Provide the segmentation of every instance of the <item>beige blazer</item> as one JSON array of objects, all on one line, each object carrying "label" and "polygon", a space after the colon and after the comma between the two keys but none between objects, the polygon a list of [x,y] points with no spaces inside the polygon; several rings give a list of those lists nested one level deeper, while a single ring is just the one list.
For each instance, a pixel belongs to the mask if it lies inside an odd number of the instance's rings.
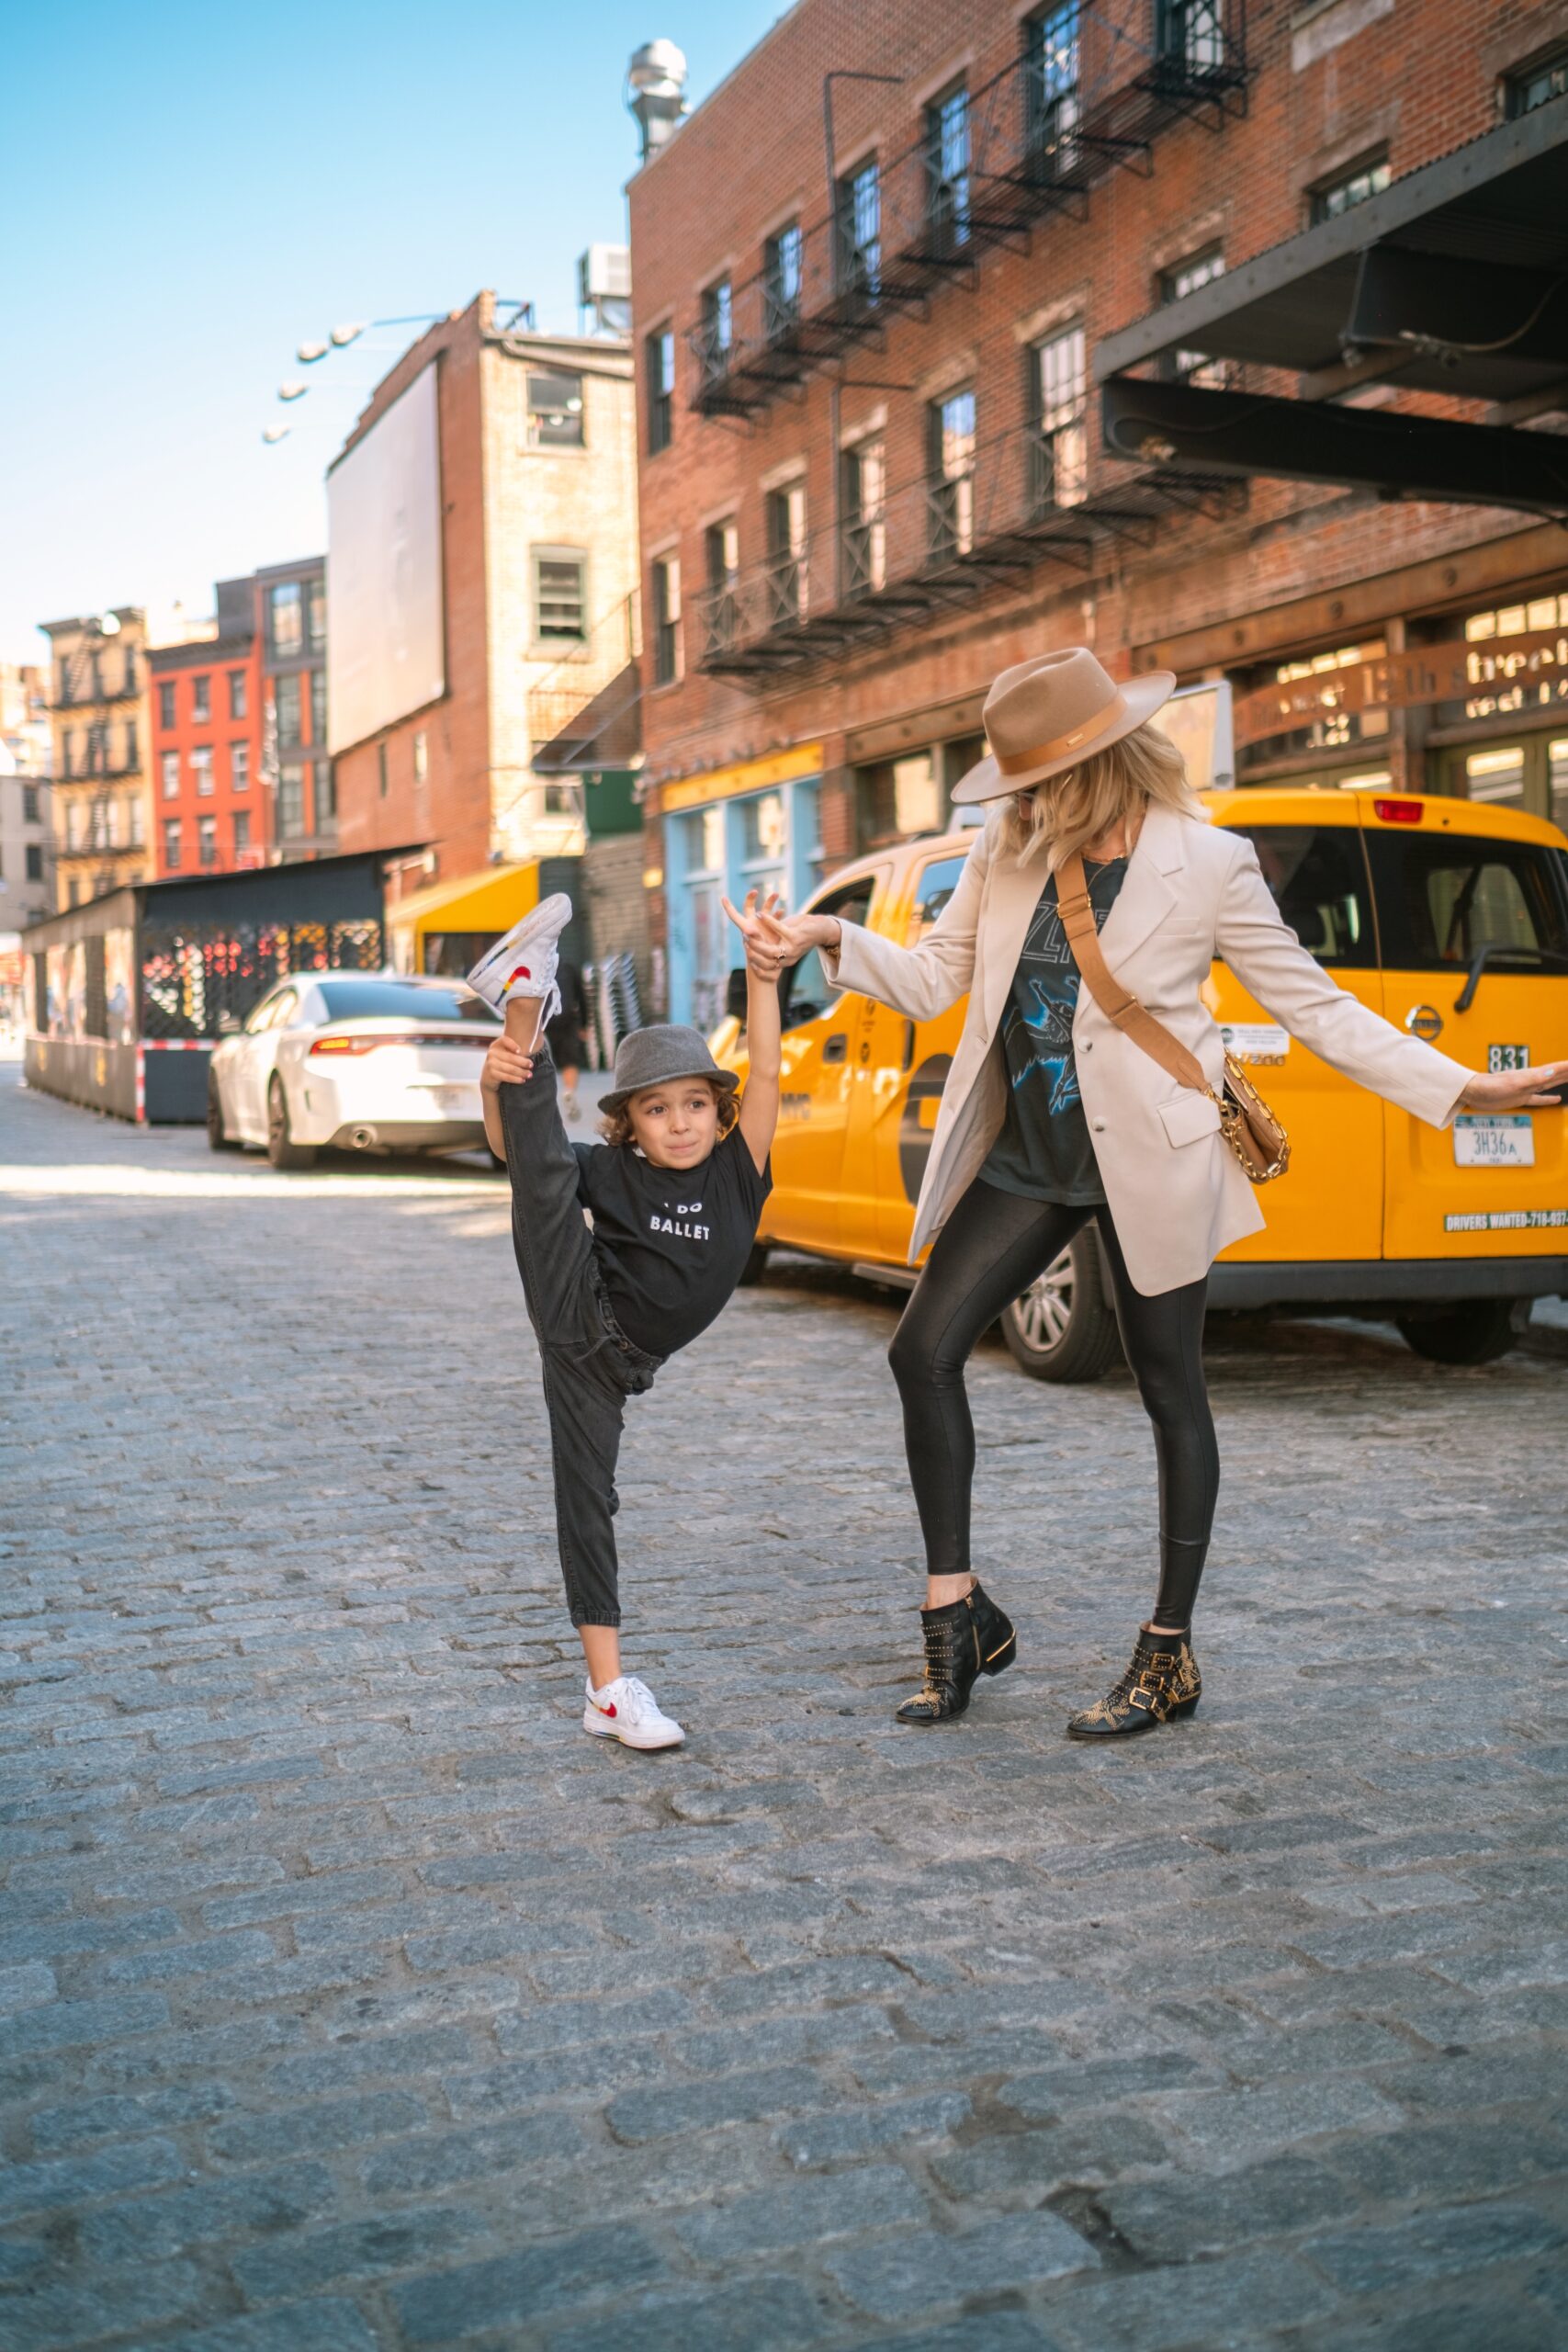
[{"label": "beige blazer", "polygon": [[[1100,937],[1110,968],[1198,1057],[1217,1091],[1223,1076],[1224,1041],[1200,994],[1216,954],[1290,1034],[1345,1075],[1436,1126],[1448,1125],[1472,1072],[1364,1007],[1325,973],[1280,917],[1250,842],[1239,832],[1151,808]],[[1016,967],[1044,879],[1038,857],[1021,866],[998,847],[999,809],[976,836],[956,890],[929,935],[910,949],[845,923],[838,954],[822,959],[834,984],[872,996],[916,1021],[931,1019],[970,992],[963,1035],[947,1079],[912,1232],[911,1262],[935,1235],[979,1170],[1004,1121],[1007,1080],[998,1036]],[[1086,987],[1080,987],[1073,1030],[1079,1088],[1108,1204],[1135,1288],[1150,1295],[1201,1279],[1221,1250],[1265,1225],[1258,1196],[1220,1134],[1216,1105],[1180,1085],[1106,1019]]]}]

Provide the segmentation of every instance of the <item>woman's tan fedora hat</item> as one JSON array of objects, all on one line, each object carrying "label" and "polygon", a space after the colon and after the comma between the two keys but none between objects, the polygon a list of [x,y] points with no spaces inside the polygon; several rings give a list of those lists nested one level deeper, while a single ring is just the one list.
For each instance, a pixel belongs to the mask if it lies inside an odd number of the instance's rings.
[{"label": "woman's tan fedora hat", "polygon": [[987,697],[982,716],[990,752],[962,777],[951,794],[955,805],[983,802],[1029,788],[1099,752],[1146,722],[1169,697],[1177,684],[1175,673],[1156,670],[1119,686],[1089,650],[1078,647],[1051,652],[1010,667],[998,676]]}]

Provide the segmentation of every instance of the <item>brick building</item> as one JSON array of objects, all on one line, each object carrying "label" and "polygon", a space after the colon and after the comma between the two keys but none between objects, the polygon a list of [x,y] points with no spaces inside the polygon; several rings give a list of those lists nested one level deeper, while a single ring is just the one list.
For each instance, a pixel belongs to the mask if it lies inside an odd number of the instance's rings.
[{"label": "brick building", "polygon": [[[424,334],[380,383],[333,469],[334,477],[397,413],[434,370],[434,466],[440,512],[433,550],[434,692],[393,684],[367,692],[391,697],[392,716],[350,741],[355,720],[334,711],[339,837],[344,850],[425,844],[389,882],[389,902],[417,898],[417,954],[434,968],[472,961],[471,947],[525,910],[541,863],[581,854],[587,834],[582,778],[540,763],[578,710],[627,671],[636,652],[636,461],[631,351],[623,334],[551,335],[497,320],[495,298],[487,292]],[[334,643],[349,674],[359,656],[340,632],[339,605],[354,548],[340,557],[339,528],[364,536],[375,521],[345,522],[348,502],[330,507]],[[416,514],[422,492],[412,434],[384,460],[389,491]],[[497,872],[515,878],[513,896],[492,888]],[[358,639],[370,633],[364,616],[352,623]]]},{"label": "brick building", "polygon": [[[950,784],[977,752],[984,689],[1007,662],[1066,642],[1089,641],[1117,674],[1165,664],[1233,716],[1235,775],[1350,786],[1374,779],[1568,810],[1568,544],[1550,437],[1564,378],[1550,274],[1568,261],[1568,6],[1549,0],[1051,0],[1032,9],[978,0],[959,17],[904,0],[800,0],[630,182],[639,405],[646,859],[675,1017],[712,1017],[730,957],[716,897],[774,877],[796,897],[833,864],[882,839],[942,825]],[[1361,349],[1348,330],[1374,244],[1417,327]],[[1489,273],[1502,288],[1478,332],[1420,325],[1420,303],[1481,318]]]},{"label": "brick building", "polygon": [[272,800],[262,776],[263,700],[255,583],[248,578],[217,583],[215,634],[198,639],[150,649],[147,657],[152,748],[153,871],[158,878],[195,871],[231,871],[265,863],[272,834]]},{"label": "brick building", "polygon": [[[47,673],[36,665],[0,662],[0,933],[19,931],[54,910],[53,814],[50,779],[52,751],[49,720],[50,684]],[[0,1001],[4,999],[6,982],[0,978]]]},{"label": "brick building", "polygon": [[73,907],[111,889],[145,879],[151,862],[150,820],[145,758],[148,737],[146,697],[146,615],[141,607],[121,607],[101,615],[59,620],[40,625],[51,641],[52,753],[56,885],[61,909]]}]

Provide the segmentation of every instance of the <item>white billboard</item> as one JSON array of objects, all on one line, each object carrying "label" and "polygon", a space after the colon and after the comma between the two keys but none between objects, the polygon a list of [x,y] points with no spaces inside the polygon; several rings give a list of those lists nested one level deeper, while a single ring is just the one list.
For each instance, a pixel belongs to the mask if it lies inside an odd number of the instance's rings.
[{"label": "white billboard", "polygon": [[328,475],[328,679],[329,749],[336,754],[440,695],[445,689],[436,365],[431,363]]}]

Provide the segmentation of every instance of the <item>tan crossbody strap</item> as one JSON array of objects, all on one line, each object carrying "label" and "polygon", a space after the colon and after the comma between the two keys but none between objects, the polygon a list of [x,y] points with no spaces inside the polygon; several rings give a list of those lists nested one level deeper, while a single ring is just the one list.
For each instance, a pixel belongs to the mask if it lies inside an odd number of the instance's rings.
[{"label": "tan crossbody strap", "polygon": [[1081,855],[1075,854],[1057,868],[1058,914],[1079,972],[1099,1007],[1118,1028],[1180,1083],[1213,1098],[1213,1091],[1198,1058],[1168,1030],[1114,978],[1102,955]]}]

